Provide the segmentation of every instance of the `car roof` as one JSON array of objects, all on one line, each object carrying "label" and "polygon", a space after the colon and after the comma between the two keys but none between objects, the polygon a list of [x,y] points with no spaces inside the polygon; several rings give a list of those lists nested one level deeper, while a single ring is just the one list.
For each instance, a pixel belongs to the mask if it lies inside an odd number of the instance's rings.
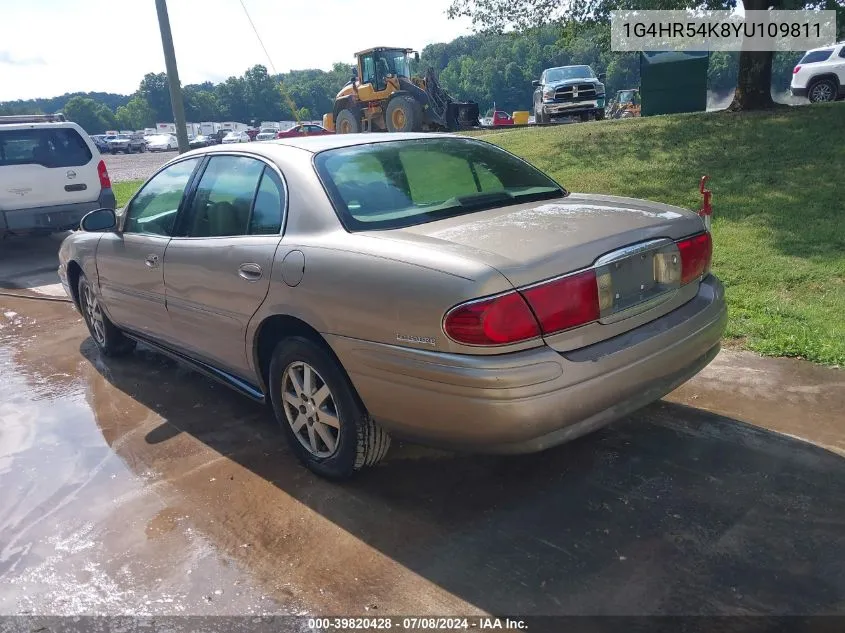
[{"label": "car roof", "polygon": [[[270,158],[273,154],[276,146],[291,146],[312,153],[316,153],[333,149],[383,142],[407,140],[427,139],[439,137],[466,138],[455,134],[443,133],[420,132],[416,133],[375,133],[335,134],[314,136],[292,137],[247,144],[238,147],[236,151],[245,151]],[[233,151],[230,147],[214,146],[191,151],[196,154],[200,154]]]}]

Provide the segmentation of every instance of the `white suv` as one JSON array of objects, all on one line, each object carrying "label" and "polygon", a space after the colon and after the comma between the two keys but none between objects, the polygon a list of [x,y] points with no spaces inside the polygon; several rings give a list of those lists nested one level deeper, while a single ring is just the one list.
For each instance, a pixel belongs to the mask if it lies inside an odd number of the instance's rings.
[{"label": "white suv", "polygon": [[845,42],[840,42],[832,46],[818,48],[807,51],[795,67],[790,88],[793,95],[797,96],[806,97],[812,102],[819,102],[832,101],[845,96]]},{"label": "white suv", "polygon": [[100,208],[115,209],[115,198],[105,163],[94,143],[81,127],[59,115],[42,115],[0,116],[0,237],[10,234],[51,233],[77,228],[82,217],[90,211]]}]

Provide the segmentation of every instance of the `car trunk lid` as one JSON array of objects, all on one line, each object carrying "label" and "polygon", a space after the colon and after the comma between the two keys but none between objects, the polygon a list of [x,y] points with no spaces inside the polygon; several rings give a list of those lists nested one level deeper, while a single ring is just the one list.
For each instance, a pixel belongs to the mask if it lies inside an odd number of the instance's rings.
[{"label": "car trunk lid", "polygon": [[499,271],[516,288],[523,289],[594,266],[601,304],[601,319],[588,327],[592,334],[584,339],[582,327],[574,338],[567,332],[548,335],[547,340],[554,348],[569,348],[568,338],[585,344],[621,333],[642,320],[629,318],[640,314],[654,319],[676,306],[680,288],[681,260],[676,241],[703,232],[704,224],[698,215],[685,209],[648,201],[604,195],[572,194],[564,198],[487,210],[401,229],[370,233],[374,237],[402,241],[479,260]]}]

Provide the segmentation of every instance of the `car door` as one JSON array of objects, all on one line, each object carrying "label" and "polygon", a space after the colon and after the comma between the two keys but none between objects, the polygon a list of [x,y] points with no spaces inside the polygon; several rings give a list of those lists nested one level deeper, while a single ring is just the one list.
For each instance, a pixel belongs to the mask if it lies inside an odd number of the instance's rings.
[{"label": "car door", "polygon": [[173,337],[166,309],[163,270],[164,257],[186,189],[195,170],[201,162],[201,158],[191,158],[174,163],[158,172],[132,198],[121,217],[117,231],[103,235],[97,249],[97,266],[100,290],[104,305],[112,321],[120,327],[159,341],[172,341]]},{"label": "car door", "polygon": [[272,265],[276,250],[281,240],[286,199],[284,182],[277,168],[257,158],[239,155],[215,154],[209,158],[175,233],[167,248],[164,259],[164,276],[168,312],[174,333],[191,355],[222,370],[246,377],[250,372],[244,345],[247,325],[267,295]]}]

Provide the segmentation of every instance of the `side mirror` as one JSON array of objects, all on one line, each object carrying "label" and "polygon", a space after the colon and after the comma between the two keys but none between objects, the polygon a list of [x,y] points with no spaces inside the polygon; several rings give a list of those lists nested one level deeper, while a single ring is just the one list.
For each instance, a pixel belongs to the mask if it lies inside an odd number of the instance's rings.
[{"label": "side mirror", "polygon": [[604,82],[606,79],[606,73],[600,73],[598,76],[598,78],[600,82]]},{"label": "side mirror", "polygon": [[83,231],[90,232],[104,231],[114,229],[117,223],[115,211],[107,208],[101,208],[85,214],[80,222],[80,227]]},{"label": "side mirror", "polygon": [[541,84],[539,80],[534,80],[531,82],[533,87],[539,87]]}]

